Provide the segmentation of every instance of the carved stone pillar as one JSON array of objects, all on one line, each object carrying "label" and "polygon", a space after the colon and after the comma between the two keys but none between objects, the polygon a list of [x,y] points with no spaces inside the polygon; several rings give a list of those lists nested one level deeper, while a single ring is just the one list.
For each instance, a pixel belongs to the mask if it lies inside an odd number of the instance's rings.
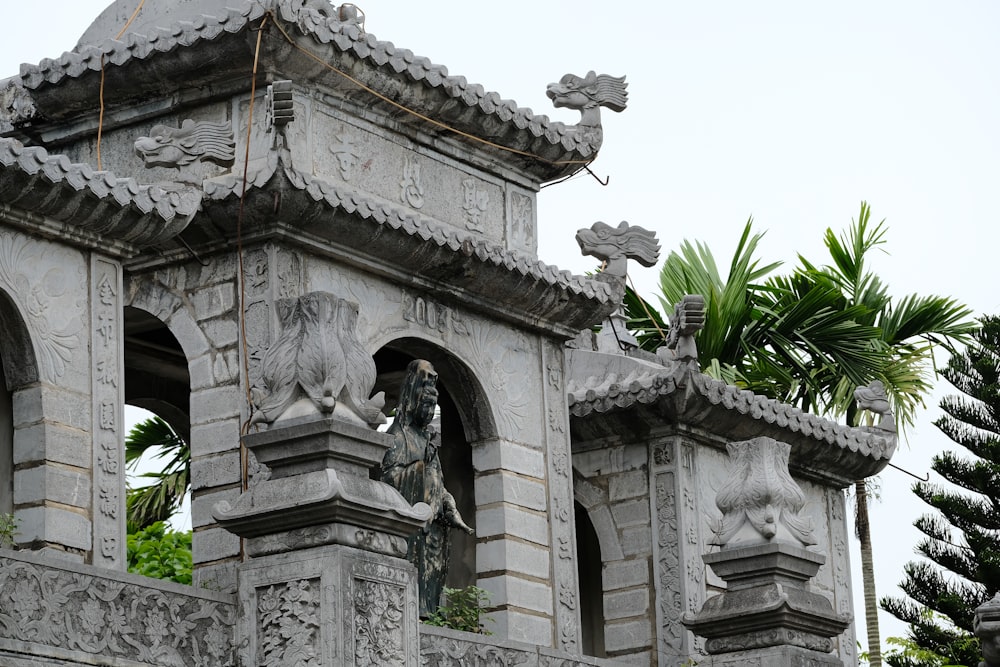
[{"label": "carved stone pillar", "polygon": [[375,366],[355,336],[357,306],[327,293],[317,292],[277,302],[283,328],[261,360],[261,388],[252,422],[271,425],[266,431],[245,435],[242,442],[267,469],[234,503],[220,501],[212,514],[222,527],[244,538],[247,561],[238,566],[238,592],[243,610],[238,629],[242,665],[417,666],[419,650],[416,568],[406,559],[407,537],[427,522],[432,512],[424,502],[411,506],[396,489],[369,476],[390,446],[393,438],[370,427],[384,418],[377,403],[367,398],[375,379]]},{"label": "carved stone pillar", "polygon": [[804,547],[814,543],[811,521],[797,516],[805,501],[801,490],[788,472],[789,445],[764,437],[728,445],[729,453],[734,465],[730,476],[718,493],[716,502],[723,515],[714,527],[714,543],[722,547],[718,552],[703,554],[703,559],[727,585],[726,592],[709,598],[697,613],[685,613],[682,623],[698,636],[705,637],[709,660],[698,663],[715,666],[766,665],[775,667],[806,664],[814,666],[842,664],[838,658],[830,654],[834,647],[833,639],[848,626],[850,617],[836,613],[827,597],[809,590],[808,583],[827,558]]},{"label": "carved stone pillar", "polygon": [[271,471],[270,479],[260,481],[231,505],[224,501],[216,506],[214,517],[223,527],[245,538],[249,560],[238,567],[238,591],[243,610],[238,631],[245,652],[243,664],[311,664],[335,666],[382,665],[417,667],[419,646],[416,571],[406,559],[406,536],[425,523],[430,513],[426,505],[409,506],[394,488],[369,478],[369,469],[380,462],[390,442],[385,434],[331,417],[311,416],[287,420],[267,431],[246,436],[243,441]]}]

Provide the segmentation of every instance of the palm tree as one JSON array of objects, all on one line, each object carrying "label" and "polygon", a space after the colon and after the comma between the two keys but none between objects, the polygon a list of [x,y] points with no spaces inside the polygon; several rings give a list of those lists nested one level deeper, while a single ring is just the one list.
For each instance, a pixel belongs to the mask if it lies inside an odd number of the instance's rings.
[{"label": "palm tree", "polygon": [[[931,388],[934,348],[939,345],[953,352],[955,344],[966,342],[976,327],[969,309],[950,297],[910,295],[894,302],[883,282],[866,267],[871,251],[884,245],[887,231],[884,220],[872,226],[869,206],[863,201],[858,218],[841,238],[828,229],[824,238],[832,263],[818,267],[800,256],[800,266],[787,276],[769,276],[779,264],[760,265],[753,257],[761,235],[750,236],[752,220],[747,222],[725,281],[719,274],[709,248],[685,241],[679,253],[671,252],[661,271],[661,304],[665,310],[687,293],[703,294],[706,302],[706,325],[697,335],[699,362],[704,372],[723,380],[831,417],[846,417],[848,423],[857,424],[859,416],[853,396],[855,387],[882,380],[901,431],[910,425]],[[870,661],[873,667],[881,664],[871,546],[867,528],[867,490],[864,479],[855,483],[858,537],[861,541],[863,578]],[[642,345],[649,350],[663,344],[663,319],[633,292],[627,296],[626,311]]]},{"label": "palm tree", "polygon": [[129,489],[126,500],[128,532],[133,533],[143,529],[159,521],[166,521],[178,510],[190,484],[190,446],[164,420],[155,416],[136,424],[126,437],[125,444],[126,467],[133,472],[136,468],[143,454],[160,449],[152,456],[157,459],[166,459],[162,471],[143,473],[140,477],[154,480],[148,485]]}]

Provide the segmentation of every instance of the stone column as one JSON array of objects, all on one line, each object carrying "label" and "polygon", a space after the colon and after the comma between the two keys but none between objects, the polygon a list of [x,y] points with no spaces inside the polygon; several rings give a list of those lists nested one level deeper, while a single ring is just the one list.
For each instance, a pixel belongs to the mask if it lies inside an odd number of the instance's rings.
[{"label": "stone column", "polygon": [[808,582],[827,558],[805,548],[815,542],[811,522],[797,516],[805,501],[801,490],[788,473],[789,445],[763,437],[728,445],[733,471],[718,493],[716,502],[723,515],[715,524],[713,543],[721,547],[720,551],[703,555],[704,561],[728,584],[726,592],[709,598],[697,613],[685,613],[683,623],[695,634],[705,638],[709,659],[698,664],[720,667],[755,665],[774,667],[797,665],[841,665],[840,660],[831,654],[835,638],[849,625],[849,616],[837,614],[827,598],[808,589]]},{"label": "stone column", "polygon": [[224,501],[215,506],[214,517],[223,527],[246,539],[246,553],[252,558],[238,567],[238,593],[242,608],[237,643],[243,645],[243,665],[313,664],[334,667],[372,665],[415,667],[419,664],[418,609],[415,567],[406,560],[406,537],[425,523],[431,513],[424,503],[411,507],[393,487],[369,478],[369,469],[380,462],[391,441],[388,435],[329,416],[309,416],[285,420],[267,431],[244,436],[244,443],[271,472],[270,479],[260,481],[232,504]]}]

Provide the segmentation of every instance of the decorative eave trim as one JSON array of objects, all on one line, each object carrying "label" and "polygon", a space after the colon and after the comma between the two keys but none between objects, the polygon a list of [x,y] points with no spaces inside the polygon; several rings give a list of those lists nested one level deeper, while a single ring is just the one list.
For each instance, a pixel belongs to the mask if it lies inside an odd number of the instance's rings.
[{"label": "decorative eave trim", "polygon": [[[120,82],[113,70],[135,61],[143,61],[180,49],[219,39],[222,35],[241,33],[269,12],[300,46],[332,62],[345,55],[373,66],[380,76],[366,76],[362,70],[363,83],[392,100],[398,96],[398,85],[386,84],[383,77],[421,84],[437,94],[420,94],[421,106],[416,111],[473,136],[488,136],[490,141],[530,155],[511,154],[510,159],[544,164],[541,177],[544,181],[581,168],[579,162],[593,158],[601,145],[593,134],[534,113],[460,76],[450,76],[445,67],[362,31],[357,24],[328,19],[305,7],[295,8],[290,0],[247,3],[242,10],[231,9],[224,17],[202,16],[192,22],[179,22],[167,29],[160,29],[147,36],[130,32],[122,41],[110,39],[62,54],[59,58],[42,60],[38,65],[22,64],[20,78],[25,89],[38,94],[47,86],[58,86],[65,80],[101,72],[102,57],[108,78],[106,97]],[[286,62],[294,49],[276,29],[265,49],[271,52],[275,62]],[[174,54],[177,69],[193,67],[194,60]],[[245,60],[250,54],[242,52],[237,60]],[[312,62],[312,74],[320,72]],[[124,100],[131,94],[126,91],[121,95]]]},{"label": "decorative eave trim", "polygon": [[111,239],[135,246],[151,245],[173,237],[185,228],[199,209],[202,194],[196,188],[181,186],[170,189],[155,185],[140,185],[132,179],[120,179],[111,173],[93,170],[89,165],[73,163],[64,155],[50,155],[41,147],[27,147],[15,139],[0,137],[0,203],[67,224],[83,233]]},{"label": "decorative eave trim", "polygon": [[145,60],[158,54],[172,51],[176,48],[192,46],[201,41],[214,39],[225,33],[237,33],[247,28],[250,22],[264,16],[265,8],[258,3],[248,3],[242,11],[232,9],[223,17],[201,16],[190,22],[181,21],[168,28],[161,28],[149,35],[130,33],[122,40],[109,39],[96,44],[84,45],[77,51],[64,52],[60,57],[53,59],[44,59],[37,65],[21,64],[20,77],[25,89],[35,90],[45,85],[55,85],[67,78],[78,78],[89,72],[101,72],[103,58],[104,66],[122,66],[132,60]]},{"label": "decorative eave trim", "polygon": [[[845,483],[875,474],[887,465],[897,445],[896,434],[875,428],[851,427],[805,412],[796,407],[743,390],[707,376],[683,362],[673,362],[661,371],[637,371],[623,377],[612,374],[604,377],[591,377],[581,384],[570,381],[568,388],[568,401],[570,416],[584,418],[593,413],[608,414],[646,406],[655,407],[664,420],[699,426],[722,436],[738,421],[746,423],[748,419],[757,426],[740,426],[737,439],[747,437],[754,431],[791,444],[798,450],[793,454],[798,467],[807,469],[813,476]],[[840,450],[842,455],[832,454],[830,444]]]},{"label": "decorative eave trim", "polygon": [[[244,227],[245,237],[276,226],[272,211],[275,193],[280,193],[282,220],[294,221],[294,228],[287,222],[279,223],[289,231],[286,235],[313,238],[330,249],[345,248],[351,255],[370,257],[367,266],[410,267],[414,276],[430,284],[447,285],[454,296],[463,301],[479,301],[480,308],[487,305],[481,296],[488,293],[491,307],[512,316],[516,313],[530,314],[535,326],[570,337],[599,322],[619,305],[623,296],[617,284],[572,274],[521,252],[508,250],[500,245],[347,186],[336,185],[273,161],[248,173]],[[235,235],[233,210],[243,191],[242,177],[227,175],[205,181],[204,214],[212,221],[211,227]],[[253,213],[258,196],[267,213],[258,219]],[[404,244],[394,240],[387,232],[399,233],[408,239]],[[459,267],[469,259],[477,265],[470,269]],[[495,298],[498,283],[505,286],[501,297]],[[367,221],[371,225],[359,226],[358,220]]]}]

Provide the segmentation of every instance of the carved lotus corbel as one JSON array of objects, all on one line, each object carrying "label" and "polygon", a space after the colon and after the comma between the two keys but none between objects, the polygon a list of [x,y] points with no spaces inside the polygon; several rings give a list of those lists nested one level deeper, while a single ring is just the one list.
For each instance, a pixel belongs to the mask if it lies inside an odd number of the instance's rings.
[{"label": "carved lotus corbel", "polygon": [[350,422],[372,426],[386,422],[381,410],[385,398],[381,392],[373,398],[367,398],[376,380],[375,363],[356,335],[358,305],[325,292],[312,292],[296,298],[277,300],[276,305],[282,330],[263,356],[261,367],[262,386],[254,394],[255,411],[250,423],[273,423],[293,418],[314,415],[333,415]]}]

